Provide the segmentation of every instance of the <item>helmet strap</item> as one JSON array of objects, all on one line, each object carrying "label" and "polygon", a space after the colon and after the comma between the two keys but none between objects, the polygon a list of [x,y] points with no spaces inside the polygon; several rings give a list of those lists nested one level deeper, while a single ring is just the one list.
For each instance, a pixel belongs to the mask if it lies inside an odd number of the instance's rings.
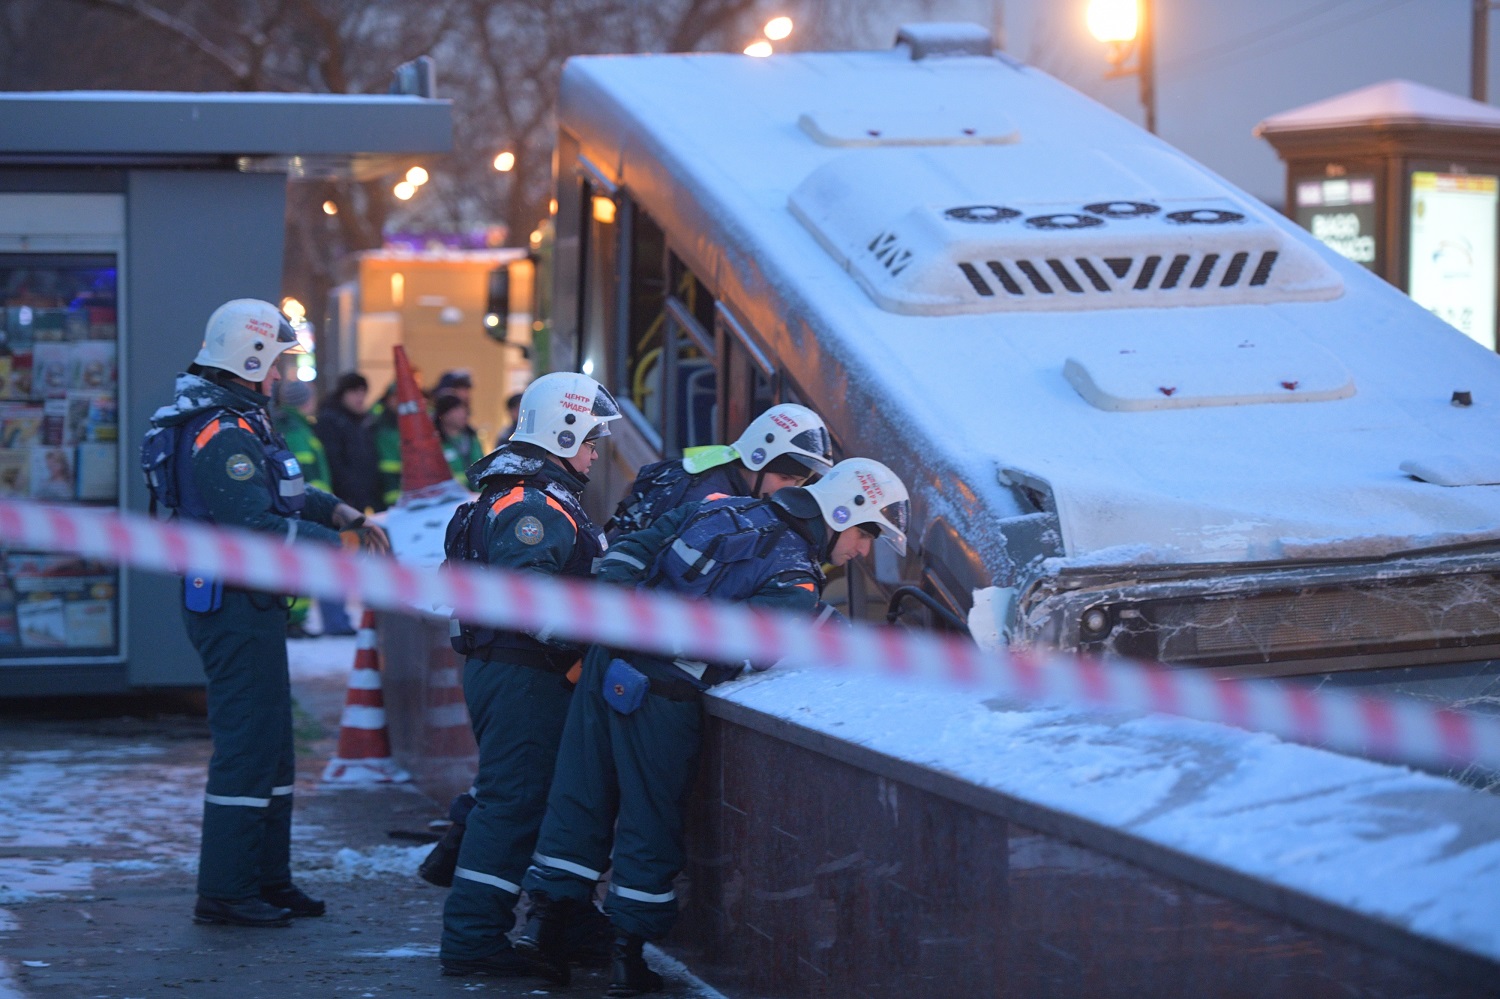
[{"label": "helmet strap", "polygon": [[765,476],[765,470],[763,468],[757,471],[755,480],[752,489],[752,495],[756,498],[764,498],[762,492],[762,488]]}]

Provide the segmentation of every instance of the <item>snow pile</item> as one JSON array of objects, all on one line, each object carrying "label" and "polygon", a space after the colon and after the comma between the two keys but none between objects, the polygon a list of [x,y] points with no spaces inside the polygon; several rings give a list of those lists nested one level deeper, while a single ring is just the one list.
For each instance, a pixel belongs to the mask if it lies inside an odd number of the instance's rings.
[{"label": "snow pile", "polygon": [[430,843],[416,846],[379,845],[362,851],[345,847],[334,852],[329,866],[307,868],[306,877],[324,880],[345,881],[366,878],[383,878],[389,875],[413,878],[417,876],[418,866],[431,850]]},{"label": "snow pile", "polygon": [[287,642],[290,678],[293,683],[322,678],[346,678],[352,669],[358,639],[354,636],[330,636],[321,638],[292,640]]}]

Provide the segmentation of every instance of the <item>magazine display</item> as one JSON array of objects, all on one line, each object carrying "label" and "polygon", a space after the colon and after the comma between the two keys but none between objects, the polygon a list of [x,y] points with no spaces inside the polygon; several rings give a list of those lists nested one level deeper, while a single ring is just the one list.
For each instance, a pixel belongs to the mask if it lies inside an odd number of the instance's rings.
[{"label": "magazine display", "polygon": [[[29,260],[19,255],[0,259],[0,499],[47,503],[115,505],[120,501],[120,465],[117,320],[115,297],[116,266],[113,256],[81,255]],[[116,655],[119,641],[119,572],[115,567],[71,557],[0,549],[0,669],[8,660]]]}]

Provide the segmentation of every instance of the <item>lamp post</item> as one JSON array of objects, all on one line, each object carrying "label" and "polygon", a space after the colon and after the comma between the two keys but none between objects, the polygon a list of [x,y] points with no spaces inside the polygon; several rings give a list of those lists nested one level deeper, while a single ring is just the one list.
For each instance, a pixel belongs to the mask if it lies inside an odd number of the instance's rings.
[{"label": "lamp post", "polygon": [[1140,100],[1144,108],[1145,126],[1152,134],[1156,132],[1156,96],[1154,54],[1154,0],[1090,0],[1085,13],[1088,27],[1096,39],[1107,44],[1110,68],[1105,77],[1112,78],[1133,74],[1138,76]]},{"label": "lamp post", "polygon": [[1489,17],[1491,12],[1500,7],[1496,0],[1472,0],[1471,61],[1471,79],[1470,84],[1471,98],[1480,102],[1487,102]]}]

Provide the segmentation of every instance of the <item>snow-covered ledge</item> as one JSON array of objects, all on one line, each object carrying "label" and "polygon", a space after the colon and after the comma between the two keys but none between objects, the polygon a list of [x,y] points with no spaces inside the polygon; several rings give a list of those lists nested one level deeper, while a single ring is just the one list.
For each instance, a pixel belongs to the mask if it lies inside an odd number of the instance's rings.
[{"label": "snow-covered ledge", "polygon": [[1160,716],[1103,718],[1068,709],[1021,708],[971,694],[843,676],[819,669],[788,669],[756,675],[719,687],[707,701],[710,714],[1147,868],[1210,892],[1474,982],[1495,982],[1500,955],[1500,798],[1430,774],[1340,755],[1233,728]]}]

